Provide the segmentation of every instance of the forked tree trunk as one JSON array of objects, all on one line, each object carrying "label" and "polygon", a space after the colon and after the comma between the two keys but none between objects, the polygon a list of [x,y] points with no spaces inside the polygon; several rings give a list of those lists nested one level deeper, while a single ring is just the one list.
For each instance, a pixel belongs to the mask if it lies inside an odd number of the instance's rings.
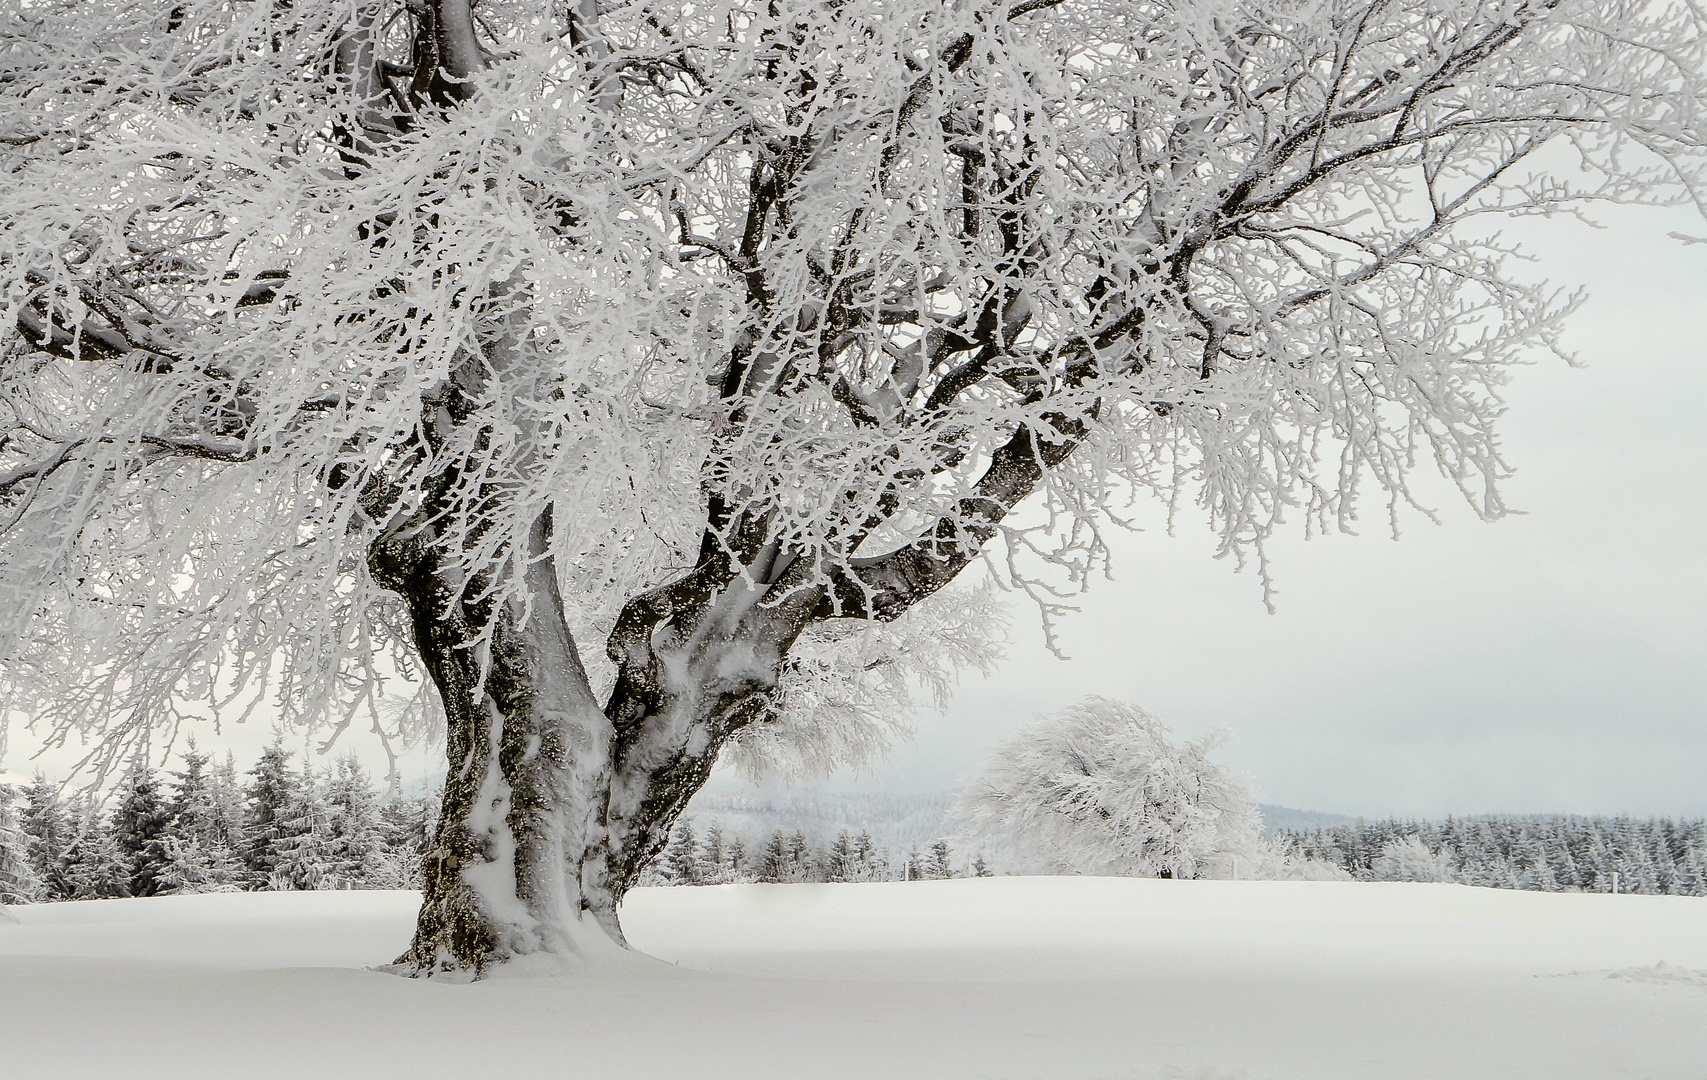
[{"label": "forked tree trunk", "polygon": [[[430,542],[420,538],[379,542],[369,557],[375,578],[408,602],[418,654],[441,697],[447,720],[448,772],[440,820],[422,867],[423,901],[412,946],[396,963],[410,973],[479,977],[502,965],[532,955],[555,967],[626,947],[617,916],[618,903],[667,840],[671,824],[708,777],[722,743],[733,733],[768,714],[781,665],[819,598],[808,590],[780,603],[760,604],[769,587],[713,564],[629,604],[612,639],[620,674],[609,704],[598,706],[567,623],[549,552],[550,513],[533,524],[526,584],[530,609],[490,610],[450,585]],[[475,645],[489,624],[491,645],[483,655]]]},{"label": "forked tree trunk", "polygon": [[[448,770],[439,825],[422,864],[423,900],[414,940],[398,963],[418,974],[455,973],[478,977],[499,963],[535,953],[562,961],[623,946],[615,904],[601,860],[605,850],[603,817],[610,787],[612,728],[593,696],[569,630],[549,559],[536,560],[527,574],[533,609],[492,611],[462,601],[440,576],[432,552],[411,543],[376,548],[371,562],[380,580],[408,601],[418,655],[439,692],[447,719]],[[481,657],[473,644],[487,619],[493,623],[489,656]],[[549,514],[534,525],[533,547],[542,548],[550,527]]]}]

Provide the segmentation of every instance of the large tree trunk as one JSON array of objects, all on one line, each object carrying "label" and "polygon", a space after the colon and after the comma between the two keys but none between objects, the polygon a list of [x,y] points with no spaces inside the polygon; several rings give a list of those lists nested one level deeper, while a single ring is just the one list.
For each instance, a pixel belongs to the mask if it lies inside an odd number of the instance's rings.
[{"label": "large tree trunk", "polygon": [[376,579],[405,598],[418,654],[440,695],[447,718],[448,772],[439,826],[423,862],[423,899],[413,943],[397,964],[412,973],[479,977],[523,957],[541,957],[547,966],[561,966],[624,946],[616,906],[668,839],[670,825],[709,776],[722,743],[741,728],[769,714],[783,661],[820,599],[814,591],[784,588],[781,602],[761,603],[775,585],[749,567],[735,573],[726,561],[711,560],[681,579],[629,603],[608,646],[620,672],[608,705],[598,707],[570,632],[549,551],[550,512],[536,520],[530,533],[525,612],[518,603],[500,611],[467,598],[482,590],[455,588],[430,540],[421,535],[376,543],[369,560]]},{"label": "large tree trunk", "polygon": [[[439,826],[422,863],[423,900],[413,944],[397,963],[419,974],[454,973],[477,977],[517,957],[539,955],[559,964],[623,946],[614,893],[605,885],[603,819],[610,786],[612,730],[591,690],[567,625],[551,562],[537,557],[527,573],[531,610],[484,610],[444,581],[432,552],[417,540],[377,546],[371,561],[382,582],[402,595],[410,608],[418,654],[440,695],[447,719],[448,771]],[[542,553],[551,528],[549,513],[534,524],[531,547]],[[483,649],[476,642],[490,624],[490,645]]]}]

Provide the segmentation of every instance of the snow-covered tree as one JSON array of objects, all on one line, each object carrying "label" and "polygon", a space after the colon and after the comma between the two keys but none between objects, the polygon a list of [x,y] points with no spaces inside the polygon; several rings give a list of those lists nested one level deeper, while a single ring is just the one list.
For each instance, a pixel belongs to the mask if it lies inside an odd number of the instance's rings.
[{"label": "snow-covered tree", "polygon": [[1433,851],[1419,836],[1410,835],[1396,838],[1385,844],[1379,857],[1374,860],[1372,868],[1374,878],[1385,881],[1446,882],[1454,881],[1452,852],[1448,850]]},{"label": "snow-covered tree", "polygon": [[76,816],[82,823],[81,831],[61,857],[58,872],[66,897],[73,900],[124,898],[131,895],[132,863],[116,842],[114,832],[101,822],[93,805],[84,804]]},{"label": "snow-covered tree", "polygon": [[289,817],[293,805],[299,801],[302,787],[312,778],[298,776],[289,769],[290,752],[284,749],[281,741],[276,741],[265,748],[256,764],[248,773],[251,779],[244,791],[244,809],[242,843],[243,858],[252,884],[264,886],[271,878],[280,858],[280,844],[291,836]]},{"label": "snow-covered tree", "polygon": [[388,888],[419,888],[421,861],[429,845],[436,817],[437,797],[427,797],[409,799],[393,797],[380,808],[380,829],[386,855],[384,875],[374,886]]},{"label": "snow-covered tree", "polygon": [[137,897],[154,896],[165,888],[161,876],[169,860],[166,844],[172,815],[153,769],[139,756],[131,766],[118,790],[119,799],[111,815],[109,826],[116,847],[129,866],[128,894]]},{"label": "snow-covered tree", "polygon": [[702,883],[701,876],[702,865],[697,836],[691,819],[684,818],[677,822],[668,846],[663,854],[661,872],[664,879],[673,885],[694,885]]},{"label": "snow-covered tree", "polygon": [[950,859],[950,846],[947,840],[939,838],[929,846],[921,866],[922,875],[925,879],[940,880],[948,879],[955,876]]},{"label": "snow-covered tree", "polygon": [[1177,744],[1169,740],[1167,727],[1156,717],[1128,704],[1092,698],[1032,725],[998,747],[963,791],[953,813],[965,820],[968,839],[1011,843],[1020,857],[1043,872],[1196,878],[1219,858],[1256,845],[1260,820],[1245,782],[1207,756],[1216,744],[1215,738]]},{"label": "snow-covered tree", "polygon": [[725,841],[722,826],[715,819],[708,823],[696,854],[697,867],[696,873],[699,884],[724,884],[734,879],[733,869],[729,863],[729,849]]},{"label": "snow-covered tree", "polygon": [[325,791],[330,839],[326,888],[405,887],[387,861],[380,819],[378,797],[364,768],[352,753],[338,759]]},{"label": "snow-covered tree", "polygon": [[0,905],[29,903],[41,897],[42,885],[32,857],[32,838],[20,825],[18,809],[14,804],[19,795],[18,788],[0,782]]},{"label": "snow-covered tree", "polygon": [[334,875],[338,869],[337,846],[332,827],[332,810],[326,798],[325,787],[313,773],[306,773],[295,782],[289,801],[277,810],[270,848],[272,861],[265,887],[275,890],[311,890],[349,887]]},{"label": "snow-covered tree", "polygon": [[1437,467],[1485,518],[1501,516],[1498,389],[1507,366],[1554,339],[1570,299],[1512,277],[1488,215],[1569,211],[1591,200],[1666,201],[1703,188],[1706,84],[1699,6],[1650,0],[715,0],[292,0],[41,0],[0,14],[0,643],[6,699],[48,737],[93,736],[96,766],[115,767],[158,726],[274,694],[286,722],[399,730],[374,688],[392,673],[432,683],[420,716],[444,725],[450,769],[410,965],[478,972],[519,952],[571,953],[621,939],[615,911],[723,750],[792,730],[811,748],[860,749],[833,727],[861,710],[822,702],[871,680],[822,676],[822,659],[873,671],[867,645],[931,615],[932,598],[981,555],[1042,599],[1101,569],[1105,529],[1133,488],[1200,505],[1227,552],[1256,553],[1283,518],[1343,528],[1370,491],[1395,508],[1414,501],[1412,470]]},{"label": "snow-covered tree", "polygon": [[163,843],[165,864],[159,873],[160,892],[189,893],[224,891],[239,889],[245,870],[229,841],[230,833],[216,771],[208,768],[211,756],[197,750],[193,738],[182,755],[182,769],[173,772],[173,790],[167,804],[169,821]]},{"label": "snow-covered tree", "polygon": [[19,827],[28,835],[32,869],[46,899],[68,899],[69,894],[58,874],[60,858],[75,838],[76,832],[59,793],[59,787],[38,770],[21,792],[21,803],[18,813]]}]

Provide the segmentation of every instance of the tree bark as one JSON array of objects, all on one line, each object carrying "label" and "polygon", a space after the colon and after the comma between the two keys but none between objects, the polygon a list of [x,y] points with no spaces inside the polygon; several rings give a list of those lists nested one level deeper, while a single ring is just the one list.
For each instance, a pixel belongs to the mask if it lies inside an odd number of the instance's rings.
[{"label": "tree bark", "polygon": [[[415,974],[451,973],[479,978],[499,964],[536,953],[563,963],[624,945],[602,859],[604,810],[611,780],[611,728],[593,695],[567,624],[551,561],[545,554],[551,526],[549,511],[533,523],[527,581],[531,610],[488,610],[465,599],[440,570],[440,561],[425,541],[415,539],[377,544],[369,561],[377,578],[404,598],[410,610],[417,651],[442,700],[447,720],[448,771],[439,826],[422,863],[423,899],[413,943],[397,964]],[[489,625],[490,635],[483,659],[477,643]]]}]

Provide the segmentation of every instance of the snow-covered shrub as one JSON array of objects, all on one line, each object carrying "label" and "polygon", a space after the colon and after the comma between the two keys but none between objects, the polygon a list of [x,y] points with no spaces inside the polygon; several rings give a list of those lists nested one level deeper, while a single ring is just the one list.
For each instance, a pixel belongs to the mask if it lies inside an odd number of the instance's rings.
[{"label": "snow-covered shrub", "polygon": [[1258,835],[1260,818],[1245,782],[1207,757],[1219,738],[1174,744],[1161,720],[1132,705],[1093,698],[1035,724],[998,748],[964,791],[953,813],[965,821],[968,841],[1011,842],[1018,864],[1040,872],[1178,877],[1231,877],[1239,854],[1256,864],[1264,847]]},{"label": "snow-covered shrub", "polygon": [[1388,841],[1372,864],[1373,878],[1380,881],[1450,882],[1455,880],[1452,852],[1448,849],[1433,850],[1421,839],[1413,834]]}]

